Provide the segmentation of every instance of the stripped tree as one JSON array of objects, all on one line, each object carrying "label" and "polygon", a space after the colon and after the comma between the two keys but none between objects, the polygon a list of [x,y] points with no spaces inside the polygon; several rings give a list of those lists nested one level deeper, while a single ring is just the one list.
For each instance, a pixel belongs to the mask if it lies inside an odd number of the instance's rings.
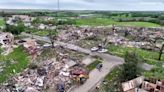
[{"label": "stripped tree", "polygon": [[161,48],[159,52],[159,59],[157,60],[161,60],[162,55],[163,53],[164,47],[164,43],[163,43]]}]

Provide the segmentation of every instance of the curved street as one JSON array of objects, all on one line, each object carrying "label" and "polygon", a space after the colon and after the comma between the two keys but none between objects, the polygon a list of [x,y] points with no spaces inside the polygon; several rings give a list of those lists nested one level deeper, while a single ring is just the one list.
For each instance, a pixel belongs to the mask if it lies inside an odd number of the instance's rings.
[{"label": "curved street", "polygon": [[[70,88],[67,92],[92,92],[92,90],[98,83],[102,81],[107,74],[115,67],[120,65],[124,63],[124,59],[119,57],[108,54],[95,52],[92,52],[88,49],[82,48],[78,46],[72,44],[60,42],[56,41],[55,44],[62,46],[65,48],[80,52],[87,54],[91,56],[97,56],[102,58],[103,60],[103,67],[101,72],[96,69],[92,70],[89,75],[89,79],[82,85],[78,87],[74,87]],[[48,43],[50,43],[50,40],[47,38],[42,37],[35,35],[28,34],[26,33],[22,33],[22,35],[34,38],[34,39],[44,41]],[[144,63],[143,66],[144,68],[148,67],[148,65],[144,66]],[[150,68],[152,68],[151,66]]]}]

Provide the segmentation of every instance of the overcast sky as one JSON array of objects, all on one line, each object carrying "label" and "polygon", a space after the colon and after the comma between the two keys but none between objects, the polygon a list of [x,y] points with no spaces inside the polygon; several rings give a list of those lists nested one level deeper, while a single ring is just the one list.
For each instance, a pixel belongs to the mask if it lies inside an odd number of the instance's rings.
[{"label": "overcast sky", "polygon": [[[60,8],[64,10],[119,10],[123,11],[122,10],[126,11],[127,10],[144,11],[164,11],[164,0],[60,0]],[[56,9],[57,7],[57,0],[0,0],[0,8],[3,9]]]}]

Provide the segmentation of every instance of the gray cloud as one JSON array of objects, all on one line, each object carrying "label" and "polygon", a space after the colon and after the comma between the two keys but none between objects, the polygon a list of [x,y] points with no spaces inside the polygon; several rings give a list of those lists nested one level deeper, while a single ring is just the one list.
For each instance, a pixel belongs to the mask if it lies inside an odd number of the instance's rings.
[{"label": "gray cloud", "polygon": [[90,2],[94,2],[96,0],[84,0],[82,1]]},{"label": "gray cloud", "polygon": [[[151,11],[151,10],[155,11],[160,10],[160,11],[164,11],[164,0],[60,0],[60,3],[61,9],[76,10],[138,10],[136,11],[140,10],[144,11],[146,10]],[[0,8],[20,9],[24,8],[27,9],[56,9],[57,5],[57,0],[0,0]]]}]

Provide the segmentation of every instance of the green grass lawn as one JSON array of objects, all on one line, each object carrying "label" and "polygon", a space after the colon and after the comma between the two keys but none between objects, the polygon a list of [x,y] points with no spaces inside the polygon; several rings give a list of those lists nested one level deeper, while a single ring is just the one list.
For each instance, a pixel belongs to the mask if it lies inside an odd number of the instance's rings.
[{"label": "green grass lawn", "polygon": [[86,67],[87,69],[87,70],[91,71],[96,68],[97,65],[101,63],[102,63],[102,61],[98,59],[95,60],[95,61]]},{"label": "green grass lawn", "polygon": [[121,70],[121,69],[120,65],[119,67],[115,67],[105,78],[106,81],[109,81],[118,76]]},{"label": "green grass lawn", "polygon": [[97,26],[101,26],[114,25],[112,24],[116,25],[129,26],[146,27],[162,27],[159,25],[154,23],[144,22],[117,22],[111,19],[103,18],[89,18],[87,19],[77,19],[76,22],[77,25],[84,25]]},{"label": "green grass lawn", "polygon": [[[159,54],[160,53],[144,50],[136,48],[131,48],[119,46],[111,45],[109,45],[108,48],[109,51],[108,52],[114,55],[121,56],[119,57],[124,57],[125,53],[128,51],[133,51],[137,53],[140,57],[144,58],[147,62],[147,63],[152,64],[156,67],[150,71],[143,71],[143,73],[142,73],[145,77],[149,78],[153,78],[162,79],[160,80],[164,79],[164,72],[163,70],[164,68],[161,68],[162,64],[163,62],[164,64],[164,55],[162,55],[162,59],[161,64],[156,59],[158,58]],[[120,86],[122,84],[118,85],[119,83],[119,75],[121,72],[122,66],[118,66],[120,67],[116,67],[105,77],[104,81],[106,82],[105,86],[102,82],[101,89],[104,91],[102,92],[106,92],[108,91],[113,92],[113,88],[115,90],[117,90]]]},{"label": "green grass lawn", "polygon": [[34,29],[27,29],[26,32],[29,32],[33,34],[33,35],[46,36],[50,33],[46,30],[42,30]]},{"label": "green grass lawn", "polygon": [[97,26],[106,25],[104,26],[111,25],[116,23],[118,23],[110,19],[103,19],[93,18],[95,19],[90,18],[88,19],[80,19],[76,20],[76,24],[79,25],[84,25]]},{"label": "green grass lawn", "polygon": [[[120,92],[119,87],[120,89],[121,84],[120,83],[120,77],[119,77],[121,73],[122,67],[123,66],[117,66],[119,67],[115,67],[104,79],[104,81],[101,85],[101,88],[100,88],[102,92]],[[105,85],[104,83],[105,81]]]},{"label": "green grass lawn", "polygon": [[[164,79],[164,70],[163,72],[164,68],[163,69],[162,64],[164,64],[164,53],[162,56],[161,61],[159,61],[157,60],[159,56],[159,53],[158,52],[154,52],[146,50],[144,50],[136,48],[131,48],[119,46],[109,45],[108,48],[108,53],[110,53],[117,56],[124,57],[124,56],[127,51],[131,51],[135,52],[146,61],[146,63],[153,65],[154,65],[154,67],[151,71],[147,71],[143,72],[143,75],[146,77],[151,78],[151,77],[159,79]],[[107,78],[108,78],[109,81],[111,79],[113,74],[109,74]],[[114,70],[113,70],[114,72],[116,71]]]},{"label": "green grass lawn", "polygon": [[131,26],[144,27],[162,27],[158,24],[147,22],[119,22],[115,24],[118,25],[122,25],[127,26]]},{"label": "green grass lawn", "polygon": [[[27,68],[27,67],[29,63],[28,54],[24,52],[24,51],[23,47],[17,47],[19,48],[15,48],[13,52],[6,56],[2,56],[1,54],[0,59],[0,63],[1,63],[3,62],[5,66],[3,69],[4,69],[3,72],[0,73],[1,77],[0,75],[0,83],[4,82],[6,80],[11,76],[14,75],[13,69],[14,71],[15,69],[15,73],[18,73],[22,71],[26,68]],[[14,63],[12,62],[13,60],[14,62]]]},{"label": "green grass lawn", "polygon": [[35,34],[33,35],[45,36],[49,35],[49,32],[47,31],[38,31],[32,34]]},{"label": "green grass lawn", "polygon": [[[147,63],[152,64],[156,64],[157,60],[159,56],[159,53],[158,52],[154,52],[146,50],[135,48],[131,48],[119,46],[109,45],[108,48],[108,52],[121,57],[125,57],[124,56],[127,51],[135,51],[140,57],[144,58],[147,62]],[[163,53],[161,60],[164,62],[164,55]]]},{"label": "green grass lawn", "polygon": [[3,18],[0,18],[0,26],[2,26],[6,23],[5,22]]},{"label": "green grass lawn", "polygon": [[164,80],[164,67],[158,67],[156,66],[155,68],[150,71],[146,71],[144,72],[144,76],[148,78],[156,78],[162,80]]}]

